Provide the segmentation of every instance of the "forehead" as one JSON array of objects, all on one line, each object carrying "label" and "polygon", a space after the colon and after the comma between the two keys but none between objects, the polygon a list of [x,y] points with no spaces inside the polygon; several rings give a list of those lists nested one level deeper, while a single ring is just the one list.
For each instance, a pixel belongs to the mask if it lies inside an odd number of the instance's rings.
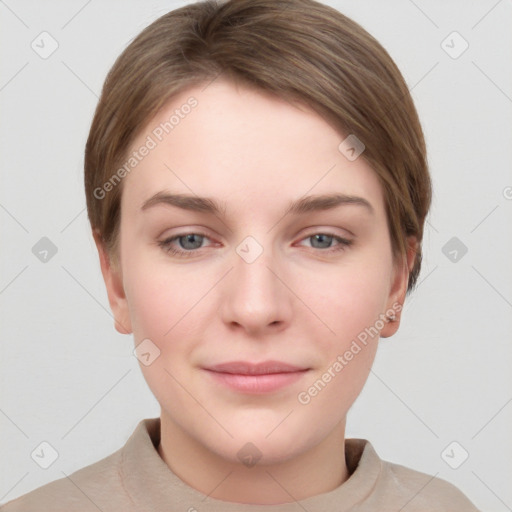
[{"label": "forehead", "polygon": [[[129,207],[141,207],[150,196],[163,190],[217,198],[230,209],[237,210],[249,204],[253,207],[282,204],[306,195],[338,192],[366,198],[375,208],[378,213],[383,211],[382,191],[376,174],[363,157],[350,161],[340,149],[340,145],[348,136],[336,130],[318,114],[305,106],[291,103],[262,92],[218,79],[208,86],[202,85],[183,90],[171,100],[143,128],[131,147],[130,152],[146,153],[125,178],[122,201]],[[145,145],[151,149],[141,151]]]}]

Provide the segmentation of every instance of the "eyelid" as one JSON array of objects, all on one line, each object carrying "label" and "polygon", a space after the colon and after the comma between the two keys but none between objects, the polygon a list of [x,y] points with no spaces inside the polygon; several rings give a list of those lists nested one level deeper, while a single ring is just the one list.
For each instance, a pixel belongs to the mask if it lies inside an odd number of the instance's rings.
[{"label": "eyelid", "polygon": [[333,247],[325,249],[321,249],[313,248],[311,249],[316,249],[320,252],[328,253],[336,251],[335,247],[339,246],[343,246],[348,247],[354,243],[354,239],[342,236],[337,234],[332,231],[328,230],[317,230],[302,236],[299,240],[300,243],[311,238],[316,235],[325,235],[332,238],[339,243]]},{"label": "eyelid", "polygon": [[210,245],[218,244],[218,242],[215,242],[211,236],[205,232],[198,230],[190,230],[186,231],[182,231],[162,238],[161,242],[174,241],[180,238],[184,237],[188,235],[197,235],[202,237],[212,242]]},{"label": "eyelid", "polygon": [[[183,237],[190,234],[199,235],[210,240],[215,240],[216,237],[211,234],[210,230],[201,226],[193,227],[185,226],[181,226],[176,228],[166,229],[157,237],[163,241]],[[165,233],[170,232],[170,235]]]},{"label": "eyelid", "polygon": [[302,236],[309,236],[320,233],[345,238],[344,232],[348,234],[348,236],[356,238],[354,237],[356,236],[353,232],[346,228],[337,227],[331,226],[332,227],[319,225],[320,226],[313,226],[305,230],[306,235]]},{"label": "eyelid", "polygon": [[[162,240],[158,240],[156,243],[163,251],[175,256],[180,257],[192,257],[201,252],[205,247],[193,250],[175,249],[171,244],[178,239],[186,236],[191,234],[200,236],[211,241],[212,237],[200,230],[189,229],[163,238]],[[209,247],[219,243],[214,242],[206,247]]]}]

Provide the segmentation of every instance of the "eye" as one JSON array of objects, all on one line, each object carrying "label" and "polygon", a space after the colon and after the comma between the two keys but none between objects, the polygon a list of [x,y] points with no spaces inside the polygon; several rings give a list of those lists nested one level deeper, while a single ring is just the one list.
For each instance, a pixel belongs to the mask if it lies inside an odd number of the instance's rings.
[{"label": "eye", "polygon": [[[206,240],[210,240],[208,236],[203,233],[182,233],[158,242],[158,244],[165,252],[178,257],[193,257],[198,253],[200,249],[204,248],[203,243]],[[320,232],[305,237],[302,241],[307,240],[311,240],[311,247],[325,253],[331,253],[343,251],[354,242],[329,232]]]},{"label": "eye", "polygon": [[[323,252],[336,252],[344,250],[351,245],[354,241],[343,238],[332,233],[322,232],[310,235],[302,240],[311,240],[311,246],[315,249],[319,249]],[[332,245],[333,241],[337,242],[333,247]]]},{"label": "eye", "polygon": [[[202,244],[205,239],[209,239],[205,234],[199,233],[185,233],[183,234],[179,234],[158,242],[158,245],[164,249],[168,253],[181,257],[191,257],[198,249],[202,248]],[[177,242],[178,247],[173,243]]]}]

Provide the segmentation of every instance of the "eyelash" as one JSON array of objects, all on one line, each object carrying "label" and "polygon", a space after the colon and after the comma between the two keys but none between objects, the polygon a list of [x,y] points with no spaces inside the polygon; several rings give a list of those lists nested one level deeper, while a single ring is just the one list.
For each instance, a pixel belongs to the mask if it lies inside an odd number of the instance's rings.
[{"label": "eyelash", "polygon": [[[158,245],[166,252],[174,256],[186,258],[195,256],[195,253],[199,252],[200,249],[186,250],[179,250],[173,247],[171,243],[180,238],[190,235],[198,235],[205,238],[209,238],[206,234],[199,232],[191,232],[187,233],[179,234],[158,242]],[[339,242],[334,248],[320,249],[316,249],[325,253],[335,253],[343,251],[353,244],[353,240],[349,240],[338,236],[332,233],[321,231],[323,232],[314,233],[305,237],[300,240],[305,240],[316,235],[324,235],[332,238]]]}]

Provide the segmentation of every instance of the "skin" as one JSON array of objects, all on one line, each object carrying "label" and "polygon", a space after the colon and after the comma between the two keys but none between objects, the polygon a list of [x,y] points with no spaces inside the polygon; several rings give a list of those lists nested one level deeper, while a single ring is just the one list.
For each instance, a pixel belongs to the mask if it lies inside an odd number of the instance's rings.
[{"label": "skin", "polygon": [[[393,260],[383,194],[377,176],[362,156],[351,162],[337,149],[344,136],[311,110],[219,78],[208,87],[193,87],[174,97],[140,133],[132,148],[141,147],[149,133],[194,95],[199,104],[124,178],[118,266],[113,265],[95,232],[102,271],[118,332],[134,334],[135,345],[148,338],[160,349],[160,356],[147,366],[140,364],[144,377],[161,406],[161,443],[157,450],[170,469],[189,485],[215,499],[244,503],[275,504],[302,499],[334,489],[349,477],[345,461],[344,443],[346,414],[363,388],[375,356],[379,339],[377,335],[307,404],[300,403],[296,396],[317,381],[360,334],[396,303],[403,304],[415,253],[410,250],[405,264]],[[215,381],[203,366],[236,360],[253,361],[278,360],[309,369],[295,382],[276,391],[257,395],[235,391]],[[161,190],[209,197],[226,204],[221,216],[160,204],[141,211],[142,203]],[[334,209],[298,215],[284,214],[289,202],[305,196],[335,192],[361,197],[372,205],[373,213],[359,204],[344,204]],[[264,251],[250,264],[235,251],[247,236],[252,236]],[[191,242],[175,238],[171,246],[194,255],[180,258],[157,244],[178,234],[205,233]],[[249,441],[258,448],[262,458],[252,468],[243,464],[236,454]],[[389,337],[397,331],[401,315],[397,310],[396,321],[384,323],[379,336]],[[335,238],[317,239],[322,232],[353,241],[346,247]]]}]

